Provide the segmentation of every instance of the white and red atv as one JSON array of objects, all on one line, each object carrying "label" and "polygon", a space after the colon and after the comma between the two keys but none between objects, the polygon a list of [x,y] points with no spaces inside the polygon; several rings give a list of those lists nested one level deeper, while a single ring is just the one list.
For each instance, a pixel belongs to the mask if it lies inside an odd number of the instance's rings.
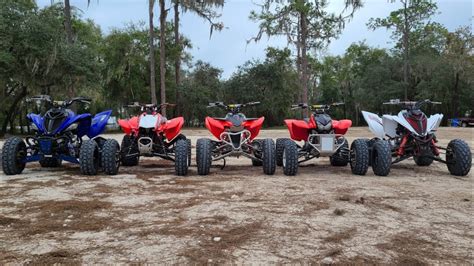
[{"label": "white and red atv", "polygon": [[[399,105],[403,109],[396,115],[383,115],[382,118],[373,113],[362,111],[362,113],[369,126],[369,129],[374,133],[376,137],[370,140],[359,139],[354,141],[351,148],[351,160],[357,160],[357,149],[363,154],[364,145],[369,151],[369,162],[375,174],[381,176],[385,176],[389,174],[391,165],[412,157],[418,166],[429,166],[434,161],[438,161],[446,164],[450,173],[457,176],[464,176],[469,173],[472,163],[472,155],[469,147],[467,143],[460,139],[455,139],[449,142],[446,148],[437,145],[437,139],[435,133],[441,123],[443,116],[442,114],[435,114],[428,117],[421,111],[421,107],[425,104],[442,104],[439,102],[433,102],[429,100],[413,101],[401,101],[397,99],[384,103],[387,105]],[[441,150],[445,151],[445,161],[440,156]]]}]

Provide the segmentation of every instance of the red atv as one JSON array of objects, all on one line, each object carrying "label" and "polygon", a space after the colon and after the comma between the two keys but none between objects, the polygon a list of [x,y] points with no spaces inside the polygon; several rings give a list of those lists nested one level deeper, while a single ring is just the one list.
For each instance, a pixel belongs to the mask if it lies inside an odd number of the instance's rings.
[{"label": "red atv", "polygon": [[145,156],[150,157],[155,156],[175,162],[175,173],[179,176],[183,176],[187,174],[189,166],[191,162],[191,141],[184,136],[180,132],[184,122],[183,116],[168,120],[160,114],[162,106],[173,106],[169,104],[163,104],[158,106],[154,104],[136,104],[125,106],[131,108],[140,108],[142,113],[127,120],[118,120],[119,124],[126,135],[123,137],[121,148],[121,161],[123,166],[134,166],[138,164],[140,156]]},{"label": "red atv", "polygon": [[[329,116],[328,112],[332,106],[342,105],[344,103],[336,103],[328,105],[309,105],[301,103],[297,105],[292,105],[292,109],[309,109],[312,113],[309,120],[300,120],[288,119],[284,121],[289,130],[291,139],[285,138],[281,138],[276,140],[277,166],[283,166],[284,174],[292,176],[296,174],[300,163],[316,158],[329,156],[331,165],[336,166],[346,166],[350,160],[348,143],[344,135],[352,124],[352,120],[334,120]],[[295,141],[304,141],[302,146],[298,145]]]},{"label": "red atv", "polygon": [[229,156],[234,156],[238,157],[241,155],[251,159],[254,166],[263,166],[264,173],[268,175],[273,175],[276,169],[275,154],[275,147],[273,139],[255,139],[258,135],[264,121],[264,117],[256,118],[248,118],[240,111],[243,107],[256,105],[260,102],[253,102],[245,104],[231,104],[227,105],[221,102],[210,103],[208,107],[219,107],[224,109],[229,113],[223,118],[216,118],[206,117],[205,124],[217,141],[206,138],[197,139],[197,152],[196,150],[198,173],[200,175],[205,175],[209,174],[212,161],[223,160],[225,165],[225,158]]}]

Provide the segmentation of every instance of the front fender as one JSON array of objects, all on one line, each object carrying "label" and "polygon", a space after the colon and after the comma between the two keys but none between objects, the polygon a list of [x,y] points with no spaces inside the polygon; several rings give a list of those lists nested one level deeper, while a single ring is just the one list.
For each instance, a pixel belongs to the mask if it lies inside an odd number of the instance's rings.
[{"label": "front fender", "polygon": [[293,119],[286,119],[284,121],[287,126],[290,133],[290,138],[296,141],[306,141],[308,138],[309,134],[309,130],[311,127],[306,121]]},{"label": "front fender", "polygon": [[107,122],[112,112],[112,110],[108,110],[103,112],[102,112],[95,115],[92,119],[91,125],[87,134],[88,137],[92,139],[93,138],[97,136],[103,132],[107,124]]},{"label": "front fender", "polygon": [[164,134],[168,141],[171,141],[178,136],[184,124],[184,118],[182,117],[178,117],[167,121],[162,125],[161,129],[163,130]]},{"label": "front fender", "polygon": [[246,121],[243,123],[244,127],[248,129],[249,130],[251,135],[250,138],[252,140],[257,137],[262,126],[264,121],[264,117],[261,117],[255,120],[250,120]]},{"label": "front fender", "polygon": [[362,111],[363,116],[367,123],[371,132],[377,137],[383,140],[385,135],[382,120],[378,115],[370,112],[364,111]]},{"label": "front fender", "polygon": [[41,115],[36,114],[32,113],[29,113],[27,116],[28,119],[38,128],[38,132],[40,133],[44,133],[44,125],[43,121],[44,121]]}]

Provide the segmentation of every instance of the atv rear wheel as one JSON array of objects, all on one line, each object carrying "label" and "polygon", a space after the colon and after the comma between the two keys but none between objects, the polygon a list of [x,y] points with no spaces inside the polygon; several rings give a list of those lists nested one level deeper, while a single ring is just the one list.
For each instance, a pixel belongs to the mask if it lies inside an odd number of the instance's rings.
[{"label": "atv rear wheel", "polygon": [[198,171],[199,176],[200,175],[208,175],[210,171],[210,169],[212,162],[212,144],[211,140],[206,138],[202,138],[197,140],[196,151],[196,159]]},{"label": "atv rear wheel", "polygon": [[80,169],[82,174],[87,175],[96,175],[100,166],[100,156],[99,147],[95,140],[87,140],[82,143],[80,150]]},{"label": "atv rear wheel", "polygon": [[24,169],[26,164],[24,161],[27,155],[26,144],[21,138],[17,137],[13,137],[6,140],[3,147],[2,152],[2,166],[3,172],[7,175],[13,175],[20,174]]},{"label": "atv rear wheel", "polygon": [[261,139],[256,139],[252,141],[258,143],[259,149],[260,150],[258,154],[258,156],[254,151],[254,156],[261,160],[256,160],[252,159],[252,166],[262,166],[263,164],[262,159],[263,147],[263,140]]},{"label": "atv rear wheel", "polygon": [[347,166],[347,165],[349,162],[349,156],[347,156],[347,152],[349,149],[348,141],[345,139],[344,138],[344,142],[342,145],[337,151],[336,153],[331,156],[330,157],[330,162],[332,166]]},{"label": "atv rear wheel", "polygon": [[291,140],[289,140],[284,143],[284,148],[282,158],[282,163],[284,174],[288,176],[293,176],[297,174],[298,168],[298,148],[295,142]]},{"label": "atv rear wheel", "polygon": [[414,156],[413,158],[415,162],[418,166],[428,166],[432,164],[433,160],[434,159],[429,157],[423,156]]},{"label": "atv rear wheel", "polygon": [[39,160],[41,167],[58,167],[62,165],[62,160],[58,158],[50,157],[44,157],[43,159]]},{"label": "atv rear wheel", "polygon": [[380,176],[386,176],[389,174],[392,160],[391,155],[391,151],[390,146],[388,142],[384,140],[378,140],[373,144],[371,163],[372,161],[372,168],[375,175]]},{"label": "atv rear wheel", "polygon": [[283,164],[283,153],[286,141],[292,141],[288,138],[278,138],[276,141],[276,162],[277,166],[282,166]]},{"label": "atv rear wheel", "polygon": [[355,139],[351,145],[350,154],[350,163],[351,169],[353,174],[358,175],[364,175],[367,173],[369,165],[369,154],[368,141],[365,139]]},{"label": "atv rear wheel", "polygon": [[112,139],[107,139],[103,144],[101,153],[101,157],[102,167],[105,174],[112,175],[116,175],[120,166],[120,148],[119,144],[116,140]]},{"label": "atv rear wheel", "polygon": [[446,157],[447,165],[450,174],[457,176],[466,176],[469,172],[471,168],[472,164],[472,156],[470,148],[466,142],[460,139],[455,139],[450,141],[447,147]]},{"label": "atv rear wheel", "polygon": [[189,148],[188,141],[185,139],[180,139],[176,141],[175,148],[175,174],[178,176],[183,176],[187,175],[188,171],[189,163],[189,152],[188,146]]},{"label": "atv rear wheel", "polygon": [[[138,165],[139,159],[139,153],[138,149],[135,144],[132,140],[131,136],[127,135],[125,135],[122,140],[121,151],[120,150],[121,158],[121,162],[123,166],[134,166]],[[129,154],[136,154],[134,153],[138,154],[135,156],[126,156]]]},{"label": "atv rear wheel", "polygon": [[262,151],[263,149],[262,156],[263,172],[267,175],[272,175],[275,173],[276,167],[276,155],[275,144],[273,140],[268,138],[263,140]]}]

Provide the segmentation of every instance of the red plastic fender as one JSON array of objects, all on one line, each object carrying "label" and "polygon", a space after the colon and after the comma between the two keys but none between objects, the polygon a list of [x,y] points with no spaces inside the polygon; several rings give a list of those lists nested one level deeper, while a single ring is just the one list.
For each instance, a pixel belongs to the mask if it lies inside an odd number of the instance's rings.
[{"label": "red plastic fender", "polygon": [[224,133],[225,128],[228,127],[232,126],[231,122],[223,120],[218,120],[211,117],[206,117],[205,120],[205,125],[207,129],[211,132],[213,136],[220,140],[220,136],[223,131]]},{"label": "red plastic fender", "polygon": [[127,120],[125,119],[119,119],[118,122],[119,126],[121,127],[123,131],[126,135],[130,135],[132,132],[136,132],[138,129],[138,117],[136,116],[133,117]]},{"label": "red plastic fender", "polygon": [[178,136],[184,124],[184,118],[182,117],[178,117],[167,121],[160,127],[160,130],[164,132],[164,134],[168,141],[174,140],[173,139],[177,136]]},{"label": "red plastic fender", "polygon": [[308,139],[309,133],[309,129],[311,129],[312,128],[310,124],[309,124],[305,121],[301,120],[289,119],[284,120],[284,121],[287,126],[290,133],[291,140],[292,139],[296,141],[305,141]]},{"label": "red plastic fender", "polygon": [[265,118],[263,117],[261,117],[255,120],[249,120],[244,122],[243,124],[246,129],[250,131],[251,134],[250,139],[252,140],[257,137],[262,126]]},{"label": "red plastic fender", "polygon": [[334,130],[335,133],[338,134],[344,135],[352,125],[352,121],[350,120],[345,119],[343,120],[333,120],[332,122],[332,126]]}]

